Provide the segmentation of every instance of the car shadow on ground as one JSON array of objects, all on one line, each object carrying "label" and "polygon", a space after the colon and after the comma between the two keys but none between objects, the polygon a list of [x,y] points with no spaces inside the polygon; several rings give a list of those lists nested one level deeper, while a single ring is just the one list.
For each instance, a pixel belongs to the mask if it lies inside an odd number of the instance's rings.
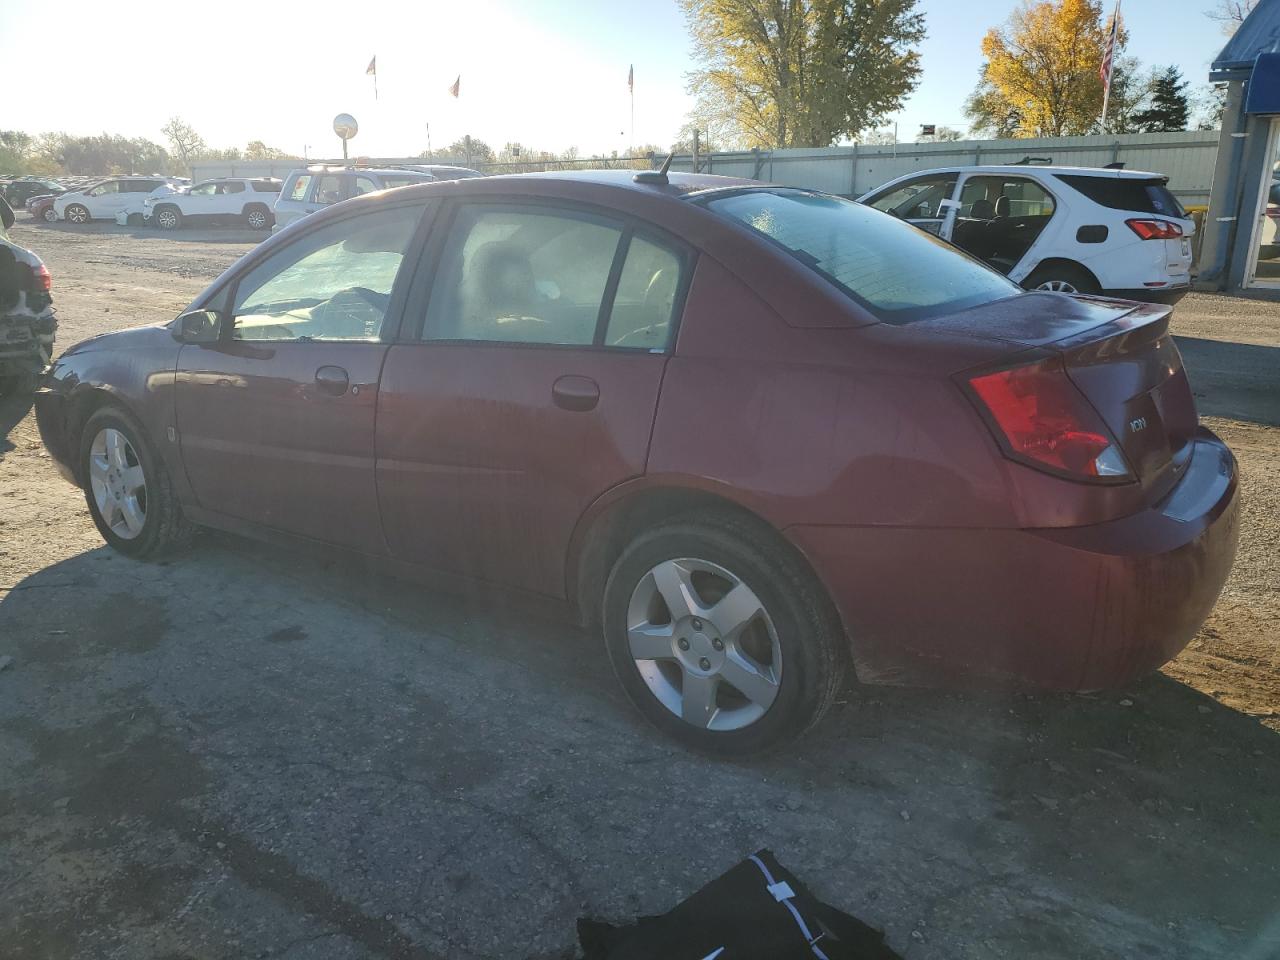
[{"label": "car shadow on ground", "polygon": [[75,235],[116,234],[142,239],[161,239],[182,240],[205,243],[231,243],[238,244],[259,242],[271,235],[269,230],[252,230],[242,225],[229,224],[221,225],[193,223],[174,230],[169,230],[141,225],[122,225],[106,220],[99,220],[86,224],[75,224],[64,221],[48,222],[33,220],[26,222],[26,226]]},{"label": "car shadow on ground", "polygon": [[0,397],[0,460],[8,452],[15,449],[14,445],[8,436],[23,419],[31,409],[33,404],[32,397],[28,395]]},{"label": "car shadow on ground", "polygon": [[[485,593],[450,595],[386,576],[350,558],[205,534],[190,555],[167,565],[138,565],[102,547],[48,567],[0,593],[0,654],[16,658],[0,676],[0,757],[11,771],[0,794],[0,882],[24,920],[0,929],[19,956],[40,955],[33,938],[54,927],[71,943],[185,942],[229,927],[243,956],[315,936],[342,936],[370,954],[432,957],[509,955],[514,942],[540,957],[567,957],[577,915],[619,918],[666,909],[743,856],[768,844],[825,898],[889,931],[890,942],[913,957],[1267,956],[1277,945],[1273,916],[1280,850],[1280,735],[1163,674],[1095,696],[971,693],[850,686],[829,718],[806,738],[769,757],[727,763],[683,752],[643,724],[618,691],[598,639],[523,603]],[[210,871],[223,878],[210,898]]]},{"label": "car shadow on ground", "polygon": [[1184,361],[1200,413],[1275,426],[1280,423],[1280,347],[1178,336],[1175,339]]}]

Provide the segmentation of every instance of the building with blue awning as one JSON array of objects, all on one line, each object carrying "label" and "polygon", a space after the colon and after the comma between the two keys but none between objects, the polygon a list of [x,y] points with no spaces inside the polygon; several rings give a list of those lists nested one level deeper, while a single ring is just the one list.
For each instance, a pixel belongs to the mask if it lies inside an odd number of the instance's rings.
[{"label": "building with blue awning", "polygon": [[1202,288],[1234,290],[1255,287],[1280,289],[1280,0],[1260,0],[1211,65],[1210,81],[1227,85],[1216,167],[1199,264],[1199,278]]}]

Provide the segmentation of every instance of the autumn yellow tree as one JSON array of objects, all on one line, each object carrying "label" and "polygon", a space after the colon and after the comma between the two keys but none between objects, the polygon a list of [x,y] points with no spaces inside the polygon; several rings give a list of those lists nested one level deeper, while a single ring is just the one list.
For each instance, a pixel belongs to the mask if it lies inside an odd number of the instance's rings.
[{"label": "autumn yellow tree", "polygon": [[699,116],[714,123],[719,136],[761,147],[826,146],[843,137],[851,137],[882,122],[916,86],[921,67],[915,46],[925,35],[924,16],[917,10],[917,0],[680,0],[693,42],[698,68],[689,75],[691,91],[697,95]]},{"label": "autumn yellow tree", "polygon": [[[1002,27],[990,29],[981,43],[985,59],[978,86],[965,105],[974,130],[1002,136],[1026,137],[1088,134],[1099,122],[1104,91],[1099,71],[1111,20],[1104,17],[1101,0],[1025,0]],[[1116,58],[1128,38],[1121,27]]]}]

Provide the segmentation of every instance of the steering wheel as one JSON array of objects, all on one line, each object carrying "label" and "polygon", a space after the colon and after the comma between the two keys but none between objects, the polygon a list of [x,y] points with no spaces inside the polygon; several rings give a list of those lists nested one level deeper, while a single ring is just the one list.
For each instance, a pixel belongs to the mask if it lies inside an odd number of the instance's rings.
[{"label": "steering wheel", "polygon": [[343,337],[370,337],[376,335],[389,303],[390,296],[359,286],[340,290],[313,310],[312,318],[324,335]]}]

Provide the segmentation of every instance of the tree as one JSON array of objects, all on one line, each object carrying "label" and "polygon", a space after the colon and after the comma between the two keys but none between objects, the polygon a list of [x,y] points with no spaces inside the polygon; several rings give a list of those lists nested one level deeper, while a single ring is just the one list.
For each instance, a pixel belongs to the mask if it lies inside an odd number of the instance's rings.
[{"label": "tree", "polygon": [[883,121],[917,85],[920,69],[918,52],[913,48],[925,37],[925,17],[916,10],[917,0],[679,0],[693,41],[697,69],[689,75],[689,90],[698,97],[698,115],[752,147],[827,146],[843,137],[851,137]]},{"label": "tree", "polygon": [[1218,0],[1218,4],[1214,9],[1206,11],[1205,15],[1211,19],[1218,22],[1223,32],[1229,36],[1233,34],[1257,4],[1259,0]]},{"label": "tree", "polygon": [[1190,105],[1186,90],[1188,85],[1177,66],[1173,65],[1154,71],[1149,83],[1149,94],[1150,104],[1148,108],[1133,114],[1132,120],[1136,129],[1142,132],[1155,132],[1178,131],[1187,129],[1190,110]]},{"label": "tree", "polygon": [[162,134],[167,138],[176,157],[184,171],[189,172],[193,161],[205,155],[209,149],[194,128],[179,117],[174,115],[161,129]]},{"label": "tree", "polygon": [[1195,98],[1195,126],[1197,130],[1218,130],[1221,126],[1226,102],[1227,84],[1223,83],[1205,85]]},{"label": "tree", "polygon": [[1152,77],[1141,77],[1141,65],[1135,56],[1116,57],[1113,66],[1107,116],[1099,120],[1105,123],[1106,132],[1127,134],[1141,129],[1135,122],[1135,115],[1149,106]]},{"label": "tree", "polygon": [[[974,128],[1026,137],[1076,135],[1089,132],[1100,115],[1103,91],[1099,68],[1111,21],[1104,21],[1100,0],[1025,0],[1002,27],[992,28],[981,41],[985,60],[978,87],[965,106]],[[1117,45],[1122,50],[1128,37],[1122,26]]]},{"label": "tree", "polygon": [[920,133],[916,138],[916,142],[920,143],[933,142],[952,142],[962,140],[964,135],[963,131],[944,125],[935,128],[935,132],[931,134]]},{"label": "tree", "polygon": [[897,141],[896,135],[893,129],[876,130],[872,129],[860,132],[857,141],[860,144],[871,145],[894,145]]},{"label": "tree", "polygon": [[465,136],[443,149],[434,151],[422,151],[419,158],[437,161],[469,164],[494,162],[495,154],[491,147],[483,141],[469,136]]},{"label": "tree", "polygon": [[261,139],[248,142],[243,155],[245,160],[261,160],[292,159],[293,155],[280,149],[268,146]]}]

